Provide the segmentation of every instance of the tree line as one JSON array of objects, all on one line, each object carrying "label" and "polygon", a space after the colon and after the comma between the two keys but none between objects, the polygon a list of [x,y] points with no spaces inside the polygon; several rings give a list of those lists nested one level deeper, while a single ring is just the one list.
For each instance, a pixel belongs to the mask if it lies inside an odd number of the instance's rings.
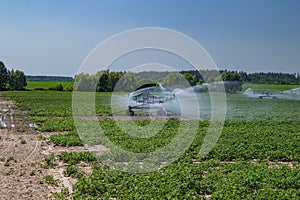
[{"label": "tree line", "polygon": [[23,71],[17,70],[13,70],[15,69],[9,70],[7,69],[2,61],[0,61],[0,91],[7,90],[24,90],[27,85],[26,77]]},{"label": "tree line", "polygon": [[148,84],[159,83],[163,85],[172,89],[179,88],[186,88],[191,86],[200,85],[206,82],[208,83],[221,81],[221,80],[225,81],[238,82],[238,87],[234,87],[238,90],[241,90],[242,80],[241,75],[237,72],[225,71],[221,72],[212,70],[194,71],[169,72],[163,72],[151,71],[134,73],[130,72],[116,72],[107,70],[105,71],[100,71],[95,74],[91,75],[85,73],[81,73],[75,76],[74,81],[75,79],[74,89],[80,91],[90,91],[103,92],[122,91],[129,92],[133,91],[143,85]]},{"label": "tree line", "polygon": [[37,75],[35,76],[31,75],[26,75],[26,77],[27,81],[32,82],[74,82],[73,77],[57,76],[47,76]]},{"label": "tree line", "polygon": [[122,91],[129,92],[134,90],[144,84],[158,83],[171,88],[180,88],[192,86],[201,85],[204,83],[215,83],[221,81],[225,81],[225,91],[233,93],[242,90],[243,83],[272,84],[300,84],[300,78],[299,74],[277,73],[270,72],[270,73],[248,73],[241,71],[219,70],[221,71],[213,70],[193,70],[176,72],[172,72],[162,71],[164,72],[152,71],[140,72],[136,73],[123,71],[119,72],[105,70],[107,71],[100,71],[95,74],[91,75],[84,73],[79,74],[74,77],[75,82],[74,89],[81,91],[92,91],[103,92]]},{"label": "tree line", "polygon": [[287,73],[280,73],[268,72],[266,73],[262,72],[258,73],[254,73],[248,74],[244,72],[240,72],[242,78],[244,82],[260,84],[276,84],[295,85],[299,85],[300,83],[300,77],[299,73],[295,73],[291,74]]}]

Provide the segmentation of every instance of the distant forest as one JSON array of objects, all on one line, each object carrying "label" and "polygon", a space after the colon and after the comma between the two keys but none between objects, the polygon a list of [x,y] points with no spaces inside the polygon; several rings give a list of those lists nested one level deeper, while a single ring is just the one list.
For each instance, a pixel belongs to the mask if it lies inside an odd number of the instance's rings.
[{"label": "distant forest", "polygon": [[74,81],[72,77],[56,76],[43,76],[39,75],[37,76],[27,75],[26,77],[27,81],[34,82],[72,82]]},{"label": "distant forest", "polygon": [[300,85],[300,77],[299,72],[297,73],[292,74],[286,73],[276,73],[272,72],[264,73],[252,73],[248,74],[245,72],[239,72],[239,73],[241,76],[243,81],[248,83],[263,84],[277,84],[296,85]]},{"label": "distant forest", "polygon": [[[235,79],[239,79],[245,83],[262,84],[277,84],[296,85],[300,85],[300,77],[299,73],[292,73],[294,74],[286,73],[265,72],[253,73],[247,73],[242,71],[238,72],[236,71],[220,70],[219,73],[222,75],[223,73],[222,80],[226,81],[224,74],[239,74],[240,79],[236,77]],[[185,76],[188,78],[193,79],[192,83],[193,85],[204,83],[203,76],[209,77],[214,75],[219,72],[209,70],[204,70],[200,71],[194,70],[189,71],[181,71],[180,74],[190,74],[191,76]],[[54,76],[33,76],[27,75],[26,78],[27,81],[40,82],[74,82],[74,77]],[[171,72],[143,72],[144,73],[139,73],[135,75],[136,78],[141,79],[148,77],[152,73],[156,80],[162,81],[165,76]],[[113,72],[118,74],[122,76],[126,72]],[[230,77],[229,79],[228,81],[230,81]]]},{"label": "distant forest", "polygon": [[[134,73],[132,72],[118,72],[106,70],[107,71],[100,71],[95,74],[91,75],[84,73],[80,73],[73,78],[76,82],[73,89],[80,91],[95,91],[100,92],[123,91],[129,92],[145,84],[160,83],[164,86],[171,88],[173,87],[178,88],[190,86],[200,85],[204,83],[216,83],[223,80],[226,83],[225,90],[232,93],[242,90],[242,83],[269,84],[279,84],[300,85],[300,78],[299,74],[277,73],[251,73],[223,70],[219,71],[215,70],[199,70],[201,71],[194,70],[177,72],[171,72],[163,71],[165,72],[151,71]],[[228,84],[232,82],[236,84]]]},{"label": "distant forest", "polygon": [[[244,82],[244,83],[263,84],[274,84],[295,85],[300,85],[300,77],[299,72],[297,73],[283,73],[267,72],[248,73],[241,71],[236,71],[220,70],[219,73],[221,74],[223,81],[231,81],[230,78],[226,80],[226,74],[228,75],[239,74],[240,78],[240,80]],[[197,81],[202,80],[203,80],[201,75],[208,76],[212,72],[210,71],[204,70],[199,72],[197,71],[182,71],[181,74],[188,73],[196,77]],[[235,80],[239,79],[238,77],[234,77]]]}]

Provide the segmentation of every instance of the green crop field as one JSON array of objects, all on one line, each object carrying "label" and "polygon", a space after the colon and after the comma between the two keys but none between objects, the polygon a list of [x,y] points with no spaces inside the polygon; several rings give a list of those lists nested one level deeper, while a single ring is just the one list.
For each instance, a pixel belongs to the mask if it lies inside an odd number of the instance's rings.
[{"label": "green crop field", "polygon": [[73,87],[73,82],[42,82],[28,81],[27,84],[26,88],[27,90],[42,89],[48,90],[50,88],[55,88],[57,84],[62,84],[62,85],[64,89],[68,87],[70,88]]},{"label": "green crop field", "polygon": [[253,89],[255,91],[261,91],[265,90],[278,91],[291,90],[289,89],[299,88],[300,86],[298,85],[288,85],[272,84],[243,84],[243,90],[245,90],[249,88]]},{"label": "green crop field", "polygon": [[[176,161],[161,169],[146,173],[130,173],[112,168],[96,161],[93,154],[85,152],[62,152],[57,159],[69,167],[63,172],[65,176],[76,178],[77,182],[73,186],[73,191],[72,195],[65,188],[52,196],[56,199],[66,199],[71,196],[75,199],[300,199],[300,100],[249,98],[241,94],[229,94],[227,98],[227,112],[225,124],[220,137],[214,148],[203,158],[198,155],[209,125],[207,118],[211,113],[204,113],[203,120],[195,121],[198,127],[196,136],[187,150]],[[67,133],[51,135],[50,140],[53,144],[69,147],[74,146],[82,146],[83,142],[90,145],[97,144],[105,144],[102,138],[92,131],[80,139],[75,129],[72,113],[72,92],[42,91],[13,91],[5,93],[5,97],[14,100],[19,108],[29,111],[28,113],[38,125],[40,131],[66,131]],[[180,124],[184,122],[187,126],[194,121],[180,121],[176,119],[169,119],[165,121],[164,128],[155,135],[147,138],[139,138],[128,134],[124,129],[130,129],[130,125],[120,121],[107,119],[97,122],[104,131],[107,138],[115,145],[130,152],[140,152],[147,153],[155,151],[170,143],[176,135]],[[110,93],[96,93],[96,115],[103,116],[112,115]],[[130,160],[126,160],[126,155],[115,154],[109,159],[119,162],[130,162],[127,167],[134,168],[140,166],[131,165]],[[91,164],[93,170],[89,173],[84,173],[80,168],[82,162]],[[149,118],[141,121],[133,122],[139,127],[146,127],[150,122]],[[276,90],[286,90],[295,86],[276,86],[267,87]],[[261,89],[267,86],[255,85],[247,85],[243,87]],[[84,110],[84,99],[89,93],[82,93]],[[84,123],[89,124],[89,119],[82,119]],[[153,123],[161,123],[152,119]],[[123,126],[123,130],[119,126],[120,122]],[[49,166],[52,161],[48,159]],[[109,156],[109,153],[101,156]]]}]

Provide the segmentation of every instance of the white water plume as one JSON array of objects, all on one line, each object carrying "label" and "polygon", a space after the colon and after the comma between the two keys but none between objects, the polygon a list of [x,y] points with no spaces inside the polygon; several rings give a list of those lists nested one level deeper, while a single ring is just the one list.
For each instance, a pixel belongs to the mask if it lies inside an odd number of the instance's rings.
[{"label": "white water plume", "polygon": [[247,89],[247,90],[243,92],[244,95],[251,98],[264,98],[281,99],[296,100],[300,100],[300,88],[296,88],[288,90],[286,90],[279,92],[255,92],[250,88]]}]

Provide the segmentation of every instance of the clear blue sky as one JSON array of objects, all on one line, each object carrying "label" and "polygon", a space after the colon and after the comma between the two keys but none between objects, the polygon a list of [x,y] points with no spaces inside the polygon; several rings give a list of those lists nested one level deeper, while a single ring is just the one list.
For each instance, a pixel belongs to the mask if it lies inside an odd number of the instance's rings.
[{"label": "clear blue sky", "polygon": [[212,57],[220,69],[228,68],[234,70],[241,70],[249,72],[260,71],[300,72],[300,1],[296,0],[190,0],[183,1],[171,0],[126,0],[122,1],[106,0],[91,0],[81,1],[71,0],[31,1],[0,0],[0,58],[8,68],[22,69],[26,74],[70,75],[74,76],[85,57],[95,46],[108,37],[128,29],[150,26],[169,28],[179,31],[193,38],[203,46]]}]

